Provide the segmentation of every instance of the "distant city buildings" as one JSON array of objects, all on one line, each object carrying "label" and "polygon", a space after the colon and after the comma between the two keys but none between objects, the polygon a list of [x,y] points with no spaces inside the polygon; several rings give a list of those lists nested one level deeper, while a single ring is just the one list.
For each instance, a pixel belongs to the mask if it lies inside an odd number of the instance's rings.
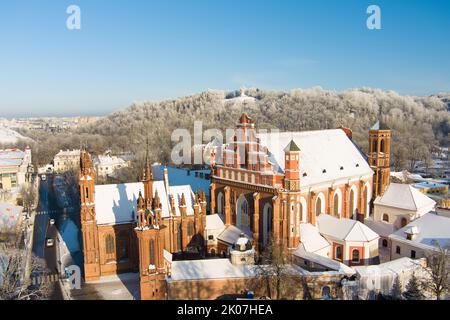
[{"label": "distant city buildings", "polygon": [[101,177],[107,177],[109,176],[114,177],[117,173],[118,170],[129,167],[131,163],[131,161],[125,159],[119,156],[114,156],[109,152],[105,152],[105,154],[98,156],[94,158],[94,165],[96,170],[96,174]]}]

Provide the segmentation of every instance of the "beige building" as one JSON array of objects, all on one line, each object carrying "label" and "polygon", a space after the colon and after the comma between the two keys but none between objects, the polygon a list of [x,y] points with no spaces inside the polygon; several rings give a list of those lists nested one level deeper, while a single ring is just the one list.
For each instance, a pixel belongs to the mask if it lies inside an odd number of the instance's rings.
[{"label": "beige building", "polygon": [[53,161],[54,165],[54,171],[57,173],[61,173],[67,171],[74,170],[78,170],[80,166],[80,150],[79,150],[73,149],[75,150],[60,150],[55,156]]},{"label": "beige building", "polygon": [[436,252],[439,246],[443,248],[450,246],[450,218],[432,212],[426,214],[410,223],[389,236],[389,239],[391,243],[390,254],[390,260],[398,259],[402,257],[408,257],[413,259],[417,259],[425,257],[431,253]]},{"label": "beige building", "polygon": [[129,167],[130,163],[129,161],[126,161],[120,157],[112,156],[108,153],[103,155],[99,155],[94,161],[94,163],[97,175],[102,177],[113,176],[118,172],[116,171],[126,167]]},{"label": "beige building", "polygon": [[383,195],[376,198],[374,202],[374,211],[373,216],[365,220],[365,224],[378,233],[381,241],[380,245],[387,248],[389,245],[388,237],[397,230],[434,209],[436,202],[422,193],[411,185],[405,184],[391,183],[388,187]]},{"label": "beige building", "polygon": [[12,149],[0,150],[0,190],[9,190],[14,189],[19,187],[26,182],[27,174],[29,172],[32,170],[31,163],[31,149],[27,148],[24,152],[18,149]]}]

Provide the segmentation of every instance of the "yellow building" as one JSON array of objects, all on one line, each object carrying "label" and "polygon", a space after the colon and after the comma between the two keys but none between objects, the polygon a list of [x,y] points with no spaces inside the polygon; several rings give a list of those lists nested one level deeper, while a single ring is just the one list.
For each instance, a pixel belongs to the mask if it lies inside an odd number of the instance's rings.
[{"label": "yellow building", "polygon": [[31,165],[31,151],[28,147],[24,152],[18,149],[12,149],[0,150],[0,190],[8,190],[16,188],[25,183],[28,170]]}]

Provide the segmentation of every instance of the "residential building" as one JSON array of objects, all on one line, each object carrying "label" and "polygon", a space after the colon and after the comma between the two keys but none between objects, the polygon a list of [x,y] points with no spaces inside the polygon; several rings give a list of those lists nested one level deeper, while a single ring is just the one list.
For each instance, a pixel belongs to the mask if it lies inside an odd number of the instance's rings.
[{"label": "residential building", "polygon": [[390,256],[392,260],[398,259],[402,257],[408,257],[413,259],[417,259],[425,257],[430,254],[437,252],[439,247],[444,248],[448,247],[450,244],[450,218],[436,214],[435,212],[429,212],[398,230],[389,236],[389,240],[391,241]]},{"label": "residential building", "polygon": [[78,170],[80,167],[80,150],[76,149],[72,150],[60,150],[55,156],[53,162],[54,167],[54,171],[57,173],[61,173],[72,170]]},{"label": "residential building", "polygon": [[31,161],[32,161],[30,148],[26,148],[24,152],[18,149],[12,149],[0,150],[0,190],[9,190],[14,189],[19,187],[27,181],[28,174],[32,172],[32,166]]}]

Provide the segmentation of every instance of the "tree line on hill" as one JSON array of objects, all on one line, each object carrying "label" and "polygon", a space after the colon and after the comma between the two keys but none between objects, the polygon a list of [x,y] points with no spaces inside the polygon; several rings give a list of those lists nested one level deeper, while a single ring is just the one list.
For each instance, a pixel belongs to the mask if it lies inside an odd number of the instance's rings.
[{"label": "tree line on hill", "polygon": [[437,146],[448,146],[450,127],[450,94],[442,94],[425,97],[404,96],[392,91],[366,88],[345,90],[341,92],[329,91],[317,87],[309,89],[297,89],[289,92],[246,89],[243,98],[237,92],[209,91],[182,98],[155,102],[148,101],[136,103],[125,109],[102,118],[93,124],[86,125],[62,134],[56,133],[52,134],[22,130],[22,134],[33,139],[37,142],[32,146],[34,161],[37,165],[43,165],[49,162],[60,149],[78,148],[83,144],[87,144],[90,151],[99,154],[110,148],[113,152],[132,151],[141,162],[144,157],[148,140],[150,160],[169,164],[171,151],[174,144],[171,140],[172,131],[177,128],[186,128],[192,133],[194,121],[202,120],[203,130],[214,128],[221,129],[234,128],[242,112],[245,112],[254,119],[258,129],[271,129],[276,128],[282,131],[295,131],[337,128],[341,125],[352,129],[354,141],[366,152],[368,148],[368,129],[377,121],[381,110],[384,120],[392,130],[392,164],[395,170],[407,169],[412,170],[419,160],[427,163],[431,161],[431,154]]}]

